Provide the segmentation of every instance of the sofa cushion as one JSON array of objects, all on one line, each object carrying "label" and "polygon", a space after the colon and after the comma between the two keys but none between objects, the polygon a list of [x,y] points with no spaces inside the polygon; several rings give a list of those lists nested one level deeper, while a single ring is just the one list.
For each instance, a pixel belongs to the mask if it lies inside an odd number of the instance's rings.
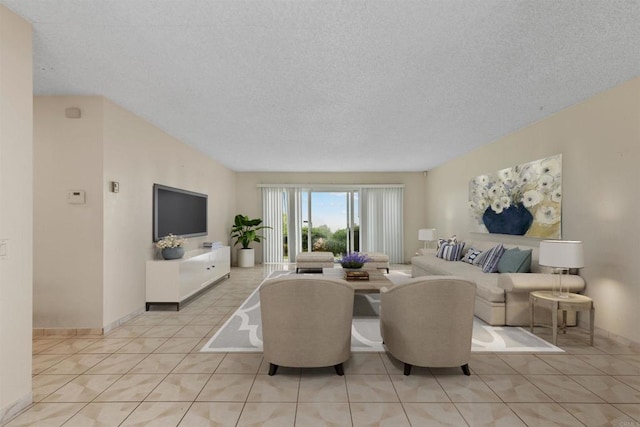
[{"label": "sofa cushion", "polygon": [[531,257],[532,251],[531,249],[525,250],[521,250],[518,248],[508,249],[503,253],[498,264],[498,273],[529,273],[531,266]]},{"label": "sofa cushion", "polygon": [[[412,270],[417,268],[419,271],[415,277],[423,275],[456,275],[456,273],[450,272],[455,269],[457,263],[444,260],[435,256],[435,251],[433,250],[427,255],[413,257],[411,262],[412,266]],[[471,267],[468,264],[467,267]]]},{"label": "sofa cushion", "polygon": [[463,262],[474,265],[476,260],[483,252],[481,250],[473,249],[475,248],[469,248],[464,256],[461,260]]},{"label": "sofa cushion", "polygon": [[445,243],[437,249],[436,257],[444,259],[450,261],[457,261],[459,260],[465,244],[462,242],[453,244],[449,243]]},{"label": "sofa cushion", "polygon": [[413,257],[411,262],[413,272],[417,274],[413,276],[415,277],[422,275],[451,275],[464,277],[476,282],[477,286],[476,295],[480,298],[490,302],[503,303],[505,300],[504,290],[498,287],[497,285],[500,274],[496,273],[484,273],[476,266],[461,262],[451,262],[435,257],[433,250],[427,255]]},{"label": "sofa cushion", "polygon": [[483,261],[482,266],[482,271],[485,273],[493,273],[497,272],[498,264],[501,257],[505,250],[502,244],[499,244],[490,249],[487,254]]},{"label": "sofa cushion", "polygon": [[458,262],[446,262],[439,260],[443,264],[447,263],[445,267],[451,275],[464,277],[475,282],[477,284],[476,295],[481,298],[487,301],[500,303],[505,301],[504,290],[498,287],[497,285],[500,274],[498,273],[483,273],[482,270],[475,266],[466,263]]},{"label": "sofa cushion", "polygon": [[505,302],[505,295],[504,290],[498,287],[497,284],[500,274],[498,273],[484,273],[478,268],[474,268],[475,274],[466,277],[475,281],[477,285],[476,294],[480,298],[490,302],[497,303]]}]

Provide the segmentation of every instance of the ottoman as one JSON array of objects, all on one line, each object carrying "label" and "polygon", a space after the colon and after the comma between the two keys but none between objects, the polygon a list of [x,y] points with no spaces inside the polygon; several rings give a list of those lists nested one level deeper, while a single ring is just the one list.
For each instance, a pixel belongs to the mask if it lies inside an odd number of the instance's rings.
[{"label": "ottoman", "polygon": [[372,260],[364,264],[363,269],[386,269],[386,272],[389,273],[389,256],[383,253],[373,252],[366,252],[365,255],[369,257]]},{"label": "ottoman", "polygon": [[297,254],[296,259],[296,274],[300,270],[304,270],[309,269],[318,270],[322,271],[323,268],[332,268],[334,265],[334,257],[333,253],[329,252],[302,252]]}]

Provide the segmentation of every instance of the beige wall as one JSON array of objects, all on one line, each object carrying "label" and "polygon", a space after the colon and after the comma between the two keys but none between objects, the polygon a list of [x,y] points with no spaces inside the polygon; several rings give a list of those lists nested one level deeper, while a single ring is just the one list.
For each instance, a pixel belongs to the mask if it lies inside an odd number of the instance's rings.
[{"label": "beige wall", "polygon": [[31,25],[0,5],[0,239],[8,239],[7,257],[0,260],[0,423],[31,403],[32,303],[32,217],[33,205],[32,192],[33,174],[32,35]]},{"label": "beige wall", "polygon": [[[563,155],[563,240],[584,240],[585,250],[585,267],[581,272],[587,283],[586,294],[594,298],[596,306],[596,327],[604,332],[640,343],[640,265],[636,260],[640,223],[637,218],[640,207],[638,193],[640,154],[640,77],[619,86],[434,169],[428,173],[426,188],[426,215],[430,224],[437,228],[440,235],[445,236],[452,234],[465,235],[468,229],[467,189],[469,180],[478,175],[559,153]],[[517,242],[522,240],[536,244],[537,240],[511,237],[509,241]],[[485,235],[473,235],[474,238],[492,238]]]},{"label": "beige wall", "polygon": [[[104,193],[104,324],[107,325],[141,307],[145,300],[145,262],[154,257],[156,251],[152,243],[152,185],[158,183],[208,194],[208,236],[187,239],[186,250],[200,248],[203,241],[228,241],[228,235],[235,209],[235,173],[222,165],[170,136],[121,107],[104,99],[104,175],[102,182]],[[119,181],[120,193],[109,192],[110,181]]]},{"label": "beige wall", "polygon": [[[103,227],[102,218],[103,209],[102,188],[102,151],[103,105],[101,96],[88,97],[36,97],[34,105],[34,324],[36,328],[52,327],[63,328],[102,328]],[[84,190],[86,195],[86,204],[68,204],[67,193],[71,190]],[[79,107],[82,111],[81,119],[69,119],[64,116],[66,107]]]},{"label": "beige wall", "polygon": [[[262,217],[262,196],[257,184],[325,184],[329,185],[376,184],[405,184],[404,201],[404,258],[407,263],[422,243],[417,240],[418,229],[428,226],[424,220],[425,204],[424,206],[425,176],[421,171],[416,173],[238,173],[237,194],[237,213],[242,213],[254,217]],[[257,262],[262,262],[262,245],[255,245]]]},{"label": "beige wall", "polygon": [[[90,329],[108,327],[145,307],[145,263],[157,254],[152,241],[152,188],[154,182],[209,194],[209,236],[188,239],[186,250],[197,249],[206,240],[226,241],[235,208],[235,173],[103,97],[60,97],[35,97],[35,191],[34,310],[35,328]],[[71,189],[86,190],[87,204],[71,205],[66,202],[66,192]],[[64,113],[66,107],[79,107],[83,113],[81,119],[66,119]],[[120,182],[120,193],[111,193],[110,181]]]}]

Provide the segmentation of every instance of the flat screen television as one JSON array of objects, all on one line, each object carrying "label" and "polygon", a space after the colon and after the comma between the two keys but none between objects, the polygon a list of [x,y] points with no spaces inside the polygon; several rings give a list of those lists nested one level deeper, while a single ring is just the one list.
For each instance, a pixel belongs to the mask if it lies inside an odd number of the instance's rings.
[{"label": "flat screen television", "polygon": [[154,184],[153,189],[153,238],[154,242],[159,240],[168,234],[172,234],[185,237],[191,237],[207,235],[207,195],[185,190],[158,184]]}]

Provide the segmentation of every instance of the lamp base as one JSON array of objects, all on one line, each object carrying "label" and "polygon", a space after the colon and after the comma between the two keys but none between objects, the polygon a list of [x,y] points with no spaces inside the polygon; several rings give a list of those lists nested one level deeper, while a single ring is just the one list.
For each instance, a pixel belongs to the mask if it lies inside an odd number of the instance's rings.
[{"label": "lamp base", "polygon": [[559,275],[558,284],[558,288],[556,288],[554,280],[553,289],[553,295],[559,298],[569,298],[568,291],[568,290],[562,288],[562,276],[566,270],[568,275],[568,269],[559,269],[554,272]]}]

